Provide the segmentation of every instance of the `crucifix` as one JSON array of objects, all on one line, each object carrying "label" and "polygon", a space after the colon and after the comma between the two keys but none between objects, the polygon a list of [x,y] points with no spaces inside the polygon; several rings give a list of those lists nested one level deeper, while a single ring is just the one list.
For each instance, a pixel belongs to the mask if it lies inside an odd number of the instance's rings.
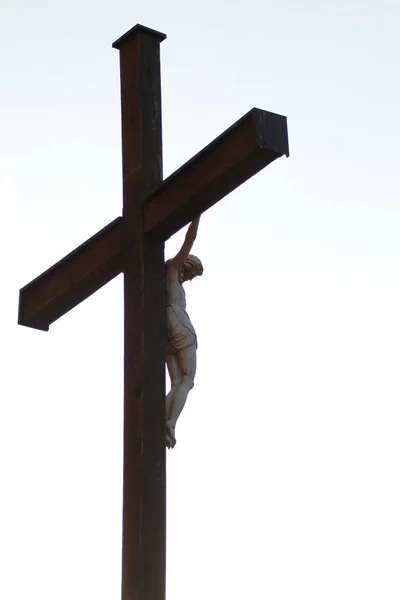
[{"label": "crucifix", "polygon": [[137,24],[112,45],[120,51],[123,181],[123,214],[34,280],[20,290],[18,323],[47,332],[52,323],[122,272],[124,276],[124,436],[122,552],[122,600],[163,600],[165,596],[166,493],[165,456],[165,350],[166,342],[164,241],[278,157],[289,154],[286,117],[254,108],[166,179],[162,178],[160,43],[166,38],[164,34]]}]

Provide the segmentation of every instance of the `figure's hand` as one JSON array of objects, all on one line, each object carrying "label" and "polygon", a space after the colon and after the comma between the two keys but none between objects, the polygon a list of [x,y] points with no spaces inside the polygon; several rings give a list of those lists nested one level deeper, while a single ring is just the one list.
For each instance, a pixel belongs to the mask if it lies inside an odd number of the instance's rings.
[{"label": "figure's hand", "polygon": [[172,259],[171,259],[170,263],[177,265],[183,264],[190,252],[194,242],[197,236],[198,227],[200,219],[200,215],[190,223],[188,230],[186,234],[184,242],[180,250],[176,256]]}]

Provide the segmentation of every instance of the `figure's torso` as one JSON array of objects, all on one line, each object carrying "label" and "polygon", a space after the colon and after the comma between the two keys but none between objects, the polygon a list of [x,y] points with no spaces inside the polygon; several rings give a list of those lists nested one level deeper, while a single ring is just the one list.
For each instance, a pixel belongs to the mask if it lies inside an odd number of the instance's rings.
[{"label": "figure's torso", "polygon": [[168,341],[167,348],[167,352],[176,352],[197,343],[196,333],[194,328],[186,311],[186,300],[185,291],[180,280],[179,268],[166,262],[166,304],[167,326],[167,335]]}]

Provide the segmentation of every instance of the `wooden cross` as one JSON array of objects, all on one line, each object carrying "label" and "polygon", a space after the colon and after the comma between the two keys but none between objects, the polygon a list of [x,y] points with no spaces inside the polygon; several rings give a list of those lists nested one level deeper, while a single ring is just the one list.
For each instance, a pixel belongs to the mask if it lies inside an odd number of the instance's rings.
[{"label": "wooden cross", "polygon": [[167,36],[137,24],[112,45],[120,51],[122,126],[123,186],[123,214],[37,278],[20,290],[19,324],[47,331],[50,324],[88,297],[120,273],[124,272],[124,430],[122,600],[161,600],[165,599],[166,487],[165,460],[165,313],[164,242],[173,234],[260,170],[282,155],[289,156],[286,117],[254,108],[163,182],[162,173],[160,44]]}]

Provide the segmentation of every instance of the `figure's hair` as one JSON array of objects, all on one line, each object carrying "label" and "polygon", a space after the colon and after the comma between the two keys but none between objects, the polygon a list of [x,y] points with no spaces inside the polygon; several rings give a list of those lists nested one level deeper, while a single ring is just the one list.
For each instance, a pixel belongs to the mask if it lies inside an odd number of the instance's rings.
[{"label": "figure's hair", "polygon": [[186,277],[186,273],[189,271],[194,271],[196,275],[201,275],[203,272],[203,267],[202,263],[198,257],[192,254],[189,254],[182,265],[183,275],[184,280]]},{"label": "figure's hair", "polygon": [[203,271],[203,266],[201,260],[196,256],[192,254],[189,254],[185,260],[183,265],[186,265],[196,270]]}]

